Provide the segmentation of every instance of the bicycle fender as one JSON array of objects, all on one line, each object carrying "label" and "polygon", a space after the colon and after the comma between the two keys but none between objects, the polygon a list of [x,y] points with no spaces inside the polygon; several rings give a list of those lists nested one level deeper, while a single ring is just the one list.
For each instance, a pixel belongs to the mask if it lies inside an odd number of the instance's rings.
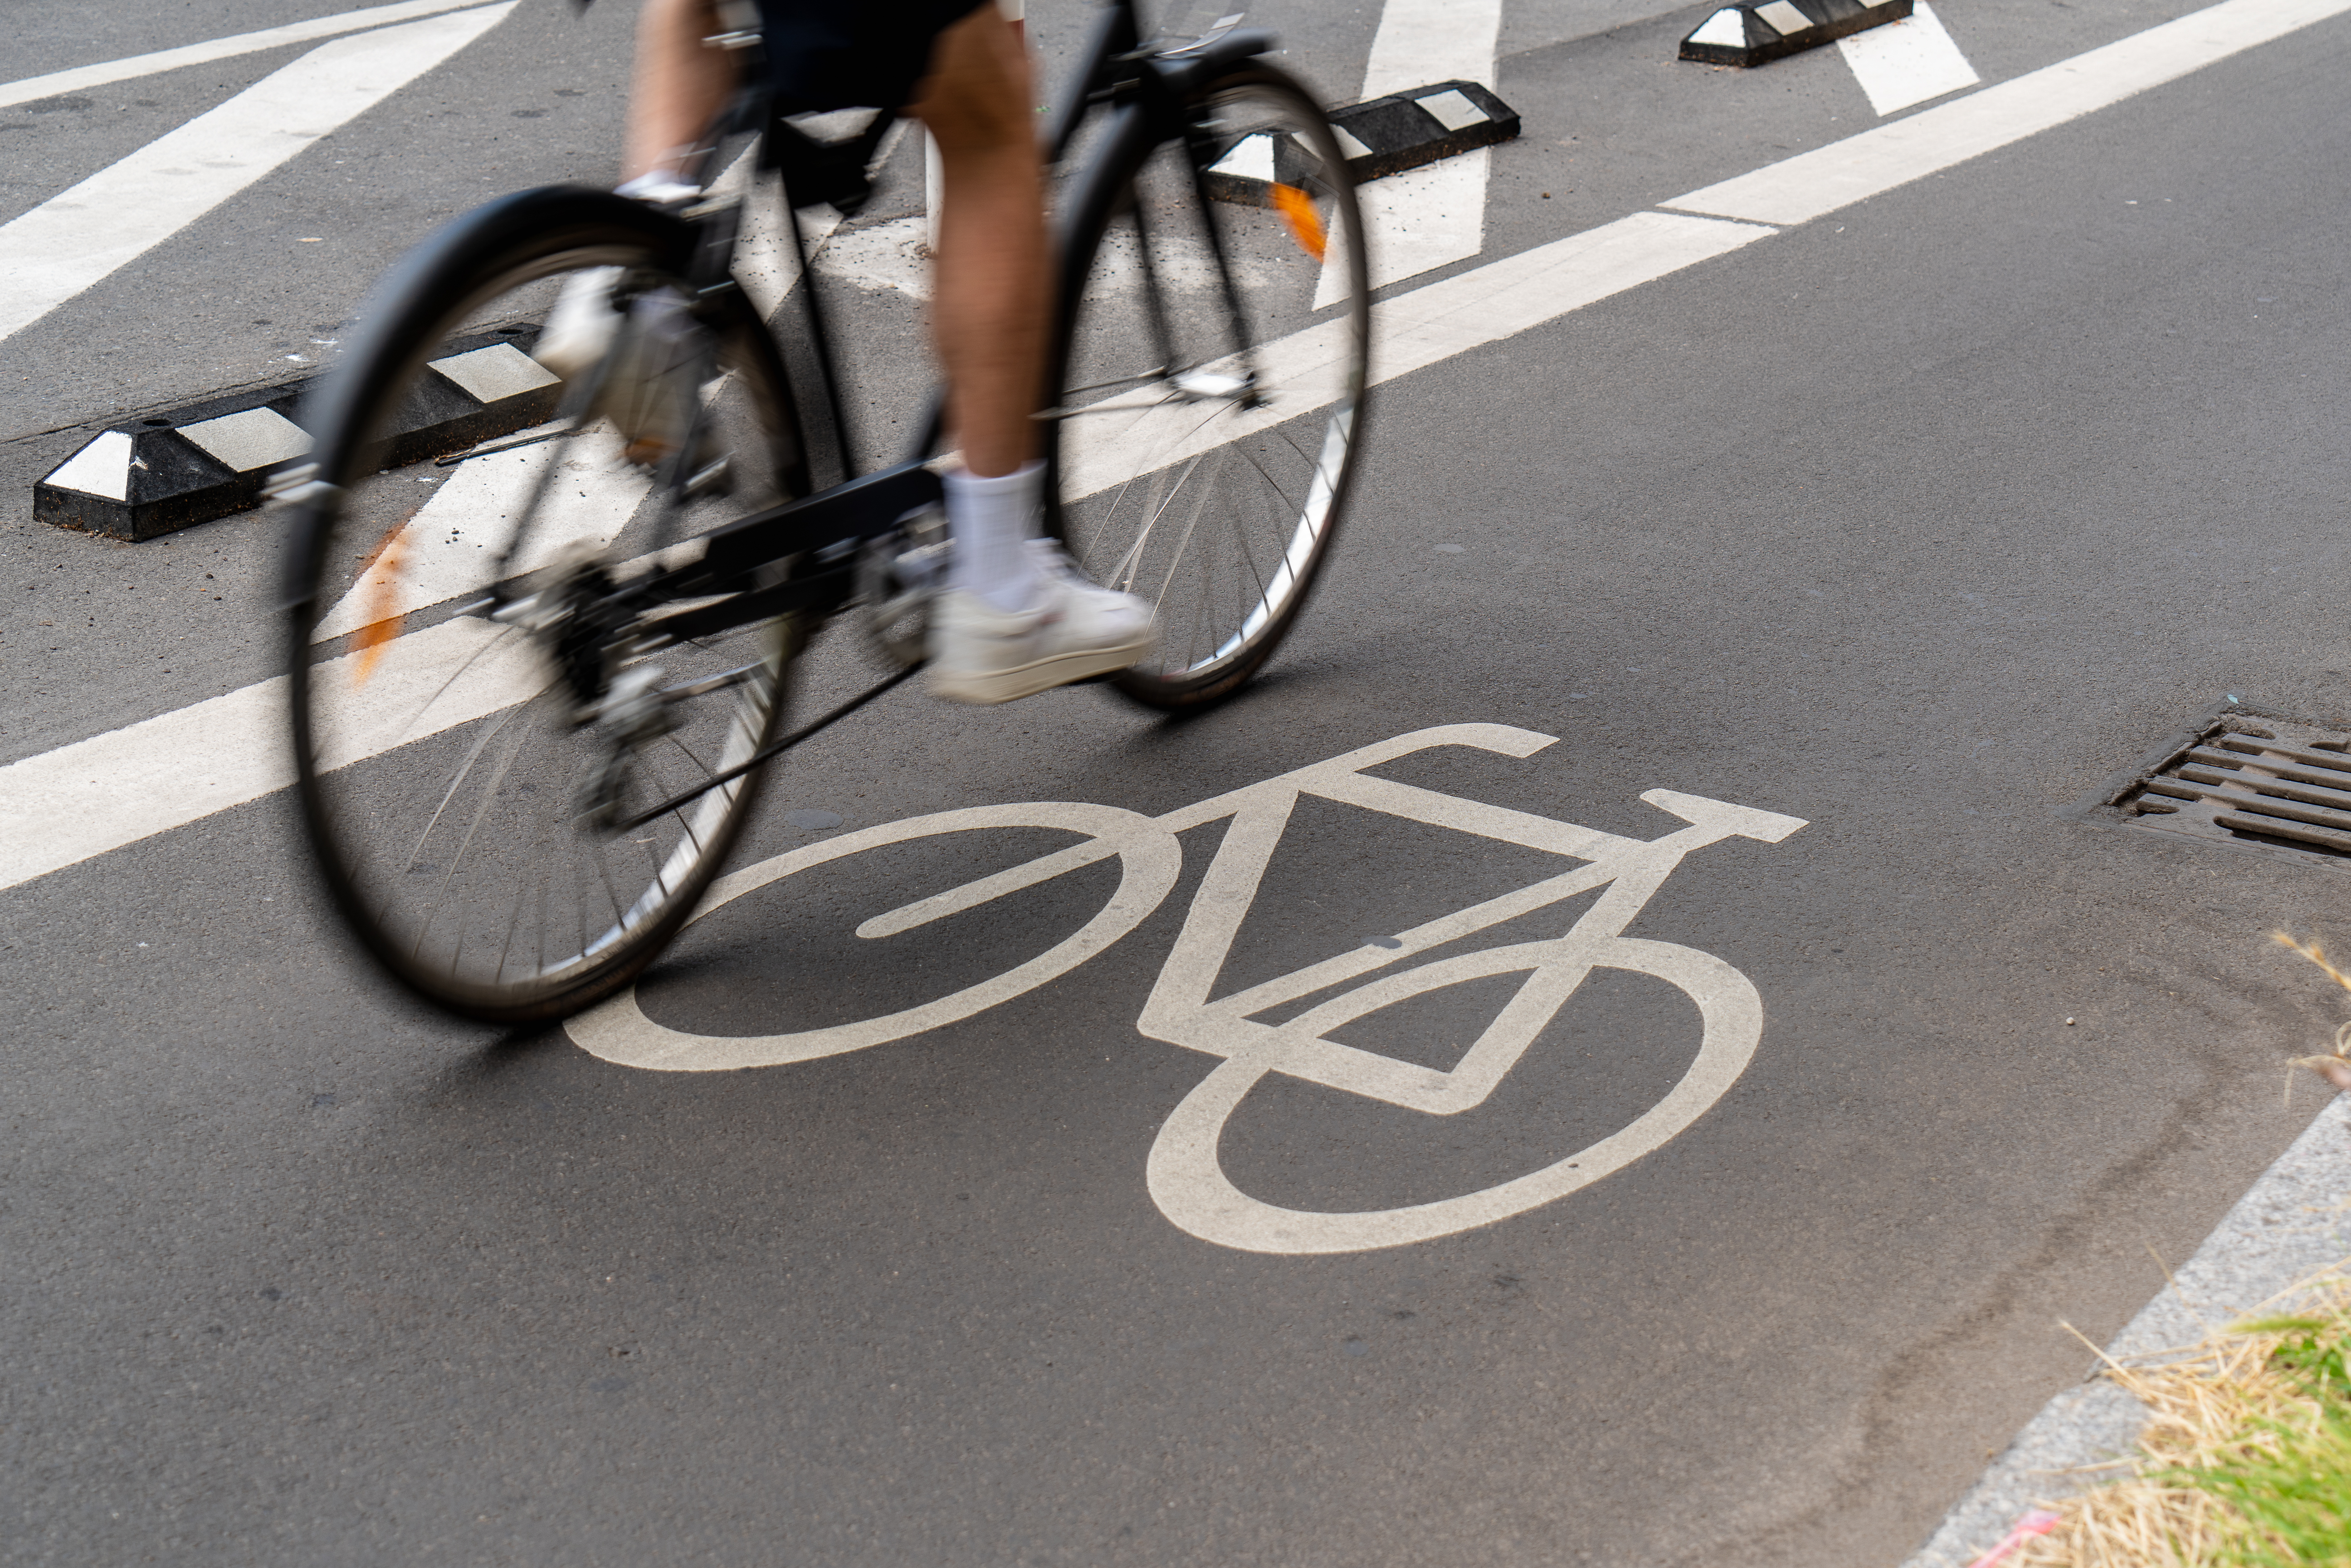
[{"label": "bicycle fender", "polygon": [[1269,29],[1259,27],[1236,27],[1219,34],[1215,34],[1188,47],[1154,56],[1146,63],[1164,89],[1179,98],[1190,97],[1217,77],[1246,61],[1279,49],[1279,37]]}]

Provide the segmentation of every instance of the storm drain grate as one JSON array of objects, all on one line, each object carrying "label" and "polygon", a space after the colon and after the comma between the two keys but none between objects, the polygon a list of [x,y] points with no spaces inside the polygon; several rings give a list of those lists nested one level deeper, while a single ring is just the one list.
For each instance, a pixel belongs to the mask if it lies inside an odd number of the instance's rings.
[{"label": "storm drain grate", "polygon": [[2315,850],[2351,859],[2351,734],[2291,721],[2231,716],[2221,718],[2197,741],[2116,803],[2141,827],[2199,838]]}]

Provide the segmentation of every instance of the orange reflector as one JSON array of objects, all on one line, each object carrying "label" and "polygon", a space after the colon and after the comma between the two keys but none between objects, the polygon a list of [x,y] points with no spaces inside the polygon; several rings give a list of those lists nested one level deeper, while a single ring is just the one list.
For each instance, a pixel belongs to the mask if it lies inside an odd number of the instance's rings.
[{"label": "orange reflector", "polygon": [[399,567],[405,530],[396,529],[367,570],[365,624],[354,636],[354,685],[366,684],[382,655],[382,650],[398,636],[405,614],[400,611]]},{"label": "orange reflector", "polygon": [[1275,205],[1284,217],[1297,243],[1318,264],[1324,259],[1327,241],[1324,226],[1311,197],[1301,189],[1277,183],[1271,188]]}]

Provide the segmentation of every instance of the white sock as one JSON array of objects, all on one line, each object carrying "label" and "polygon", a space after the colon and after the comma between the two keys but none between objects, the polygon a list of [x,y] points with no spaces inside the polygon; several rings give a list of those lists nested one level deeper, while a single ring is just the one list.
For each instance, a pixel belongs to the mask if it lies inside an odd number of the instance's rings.
[{"label": "white sock", "polygon": [[1016,612],[1028,607],[1040,575],[1024,546],[1036,531],[1041,510],[1042,463],[1032,461],[1009,475],[983,478],[958,468],[945,476],[946,510],[954,544],[950,587],[975,592],[1002,612]]}]

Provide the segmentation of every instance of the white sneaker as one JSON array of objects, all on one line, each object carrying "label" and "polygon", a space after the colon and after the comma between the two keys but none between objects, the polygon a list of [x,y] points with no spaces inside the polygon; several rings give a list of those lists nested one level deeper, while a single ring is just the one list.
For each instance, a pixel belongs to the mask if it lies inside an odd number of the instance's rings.
[{"label": "white sneaker", "polygon": [[593,368],[611,350],[622,319],[611,305],[611,292],[622,275],[620,267],[601,266],[568,275],[534,348],[533,359],[565,382],[574,381]]},{"label": "white sneaker", "polygon": [[1027,544],[1040,574],[1028,609],[1007,612],[971,591],[952,588],[941,593],[932,607],[928,679],[933,695],[956,702],[987,706],[1015,700],[1050,688],[1127,668],[1149,655],[1156,645],[1151,609],[1140,599],[1100,587],[1080,575],[1052,541],[1039,539]]}]

